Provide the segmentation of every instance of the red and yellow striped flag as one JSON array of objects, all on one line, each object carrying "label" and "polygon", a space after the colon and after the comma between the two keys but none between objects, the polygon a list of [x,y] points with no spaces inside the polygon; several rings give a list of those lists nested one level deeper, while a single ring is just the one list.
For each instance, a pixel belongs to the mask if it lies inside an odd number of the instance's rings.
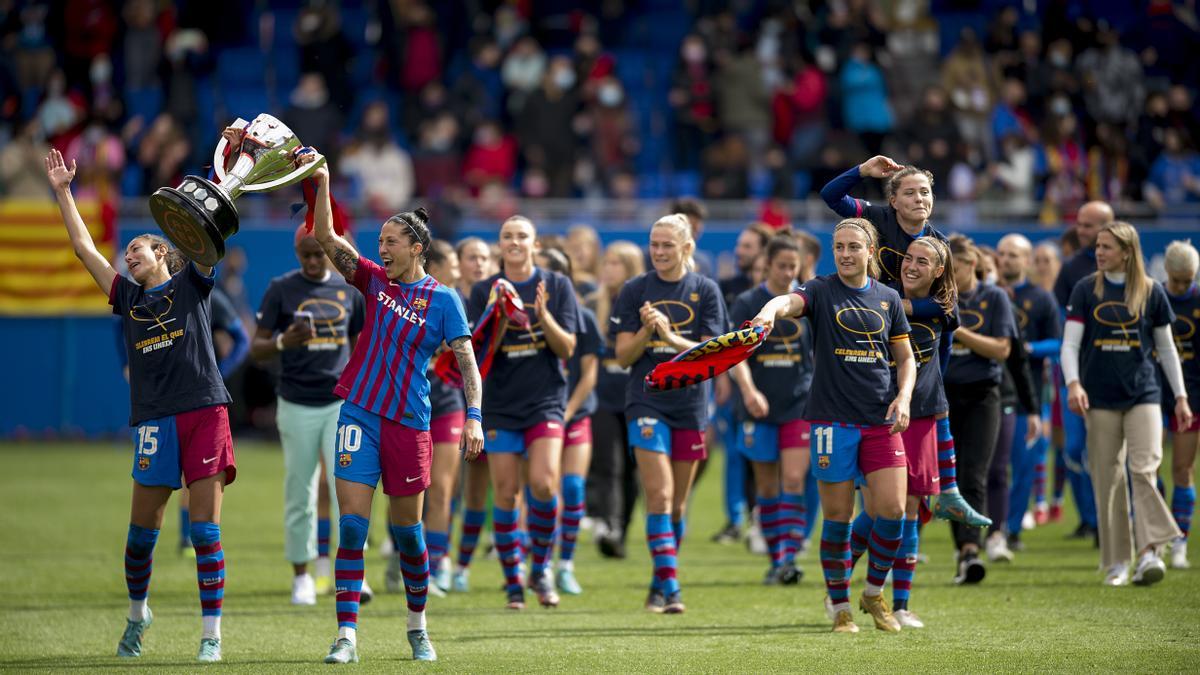
[{"label": "red and yellow striped flag", "polygon": [[[57,206],[53,201],[0,200],[0,315],[9,316],[96,315],[110,312],[105,293],[101,291],[82,264],[75,256]],[[115,245],[115,231],[112,211],[97,200],[80,200],[77,206],[101,254],[112,261]]]}]

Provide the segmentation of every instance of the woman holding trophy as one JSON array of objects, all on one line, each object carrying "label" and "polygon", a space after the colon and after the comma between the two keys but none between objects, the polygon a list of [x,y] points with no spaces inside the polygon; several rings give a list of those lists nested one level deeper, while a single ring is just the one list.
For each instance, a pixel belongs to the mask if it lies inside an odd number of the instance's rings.
[{"label": "woman holding trophy", "polygon": [[378,250],[383,266],[366,259],[345,239],[333,231],[328,169],[315,149],[303,147],[293,152],[297,166],[318,165],[312,174],[316,186],[313,212],[315,236],[337,269],[366,298],[366,324],[334,393],[344,399],[338,423],[335,469],[338,503],[341,511],[335,573],[337,596],[338,635],[325,661],[331,663],[357,662],[356,637],[358,607],[364,574],[363,552],[375,488],[381,478],[388,497],[392,536],[399,546],[408,606],[408,637],[415,660],[436,660],[436,654],[427,634],[424,609],[430,574],[421,520],[424,492],[430,483],[431,454],[429,386],[427,371],[429,358],[444,340],[454,352],[463,378],[467,410],[462,437],[468,459],[474,459],[483,448],[480,408],[482,389],[463,306],[455,289],[440,284],[424,271],[425,253],[432,242],[425,209],[393,215],[381,227]]}]

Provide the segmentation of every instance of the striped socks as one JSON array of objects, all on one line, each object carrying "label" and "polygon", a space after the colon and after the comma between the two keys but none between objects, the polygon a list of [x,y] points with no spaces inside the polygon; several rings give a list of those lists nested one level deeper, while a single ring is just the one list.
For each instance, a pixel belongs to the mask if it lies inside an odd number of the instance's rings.
[{"label": "striped socks", "polygon": [[339,545],[335,561],[336,610],[339,629],[338,638],[348,638],[351,642],[356,642],[356,628],[364,570],[363,550],[367,537],[369,520],[360,516],[351,514],[342,514],[339,520]]},{"label": "striped socks", "polygon": [[779,497],[767,498],[759,496],[758,501],[760,524],[762,533],[766,540],[771,561],[771,567],[776,568],[782,564],[784,555],[783,546],[783,535],[780,522],[781,518],[781,501]]},{"label": "striped socks", "polygon": [[660,591],[666,595],[679,591],[679,584],[677,578],[677,554],[671,520],[669,514],[648,514],[646,518],[646,536],[653,563],[653,575],[652,588]]},{"label": "striped socks", "polygon": [[437,570],[442,560],[447,554],[449,546],[449,531],[443,531],[425,530],[424,535],[425,548],[427,549],[428,561],[429,569]]},{"label": "striped socks", "polygon": [[331,523],[329,518],[318,518],[317,525],[317,554],[318,558],[327,558],[329,555],[329,550],[331,530]]},{"label": "striped socks", "polygon": [[549,500],[542,501],[528,493],[528,510],[527,523],[531,545],[531,564],[530,575],[532,579],[540,579],[545,572],[552,552],[552,548],[555,541],[555,534],[558,511],[558,502],[557,495],[552,495]]},{"label": "striped socks", "polygon": [[675,543],[676,552],[677,556],[686,532],[686,518],[681,516],[678,520],[674,519],[671,522],[672,531]]},{"label": "striped socks", "polygon": [[834,521],[826,519],[823,524],[820,551],[820,559],[827,589],[834,611],[849,611],[850,547],[851,523]]},{"label": "striped socks", "polygon": [[560,564],[568,565],[572,562],[581,522],[585,512],[585,477],[578,474],[565,474],[562,480],[563,509],[561,516],[560,549]]},{"label": "striped socks", "polygon": [[949,419],[947,417],[936,420],[938,469],[940,489],[942,492],[957,491],[956,468],[956,456],[953,437],[951,433]]},{"label": "striped socks", "polygon": [[515,509],[508,510],[493,506],[493,524],[496,550],[500,561],[505,579],[506,593],[522,592],[522,586],[520,574],[520,565],[522,558],[522,554],[517,538],[517,521],[519,517],[519,511]]},{"label": "striped socks", "polygon": [[220,529],[218,524],[211,522],[192,522],[190,526],[190,536],[196,555],[197,576],[202,612],[203,638],[221,639],[220,620],[222,610],[224,585],[226,576],[223,552],[220,541]]},{"label": "striped socks", "polygon": [[868,549],[868,564],[865,595],[870,596],[876,596],[880,594],[894,563],[897,551],[900,545],[904,524],[904,519],[876,518],[871,532]]},{"label": "striped socks", "polygon": [[850,568],[852,572],[860,557],[868,550],[870,537],[875,522],[863,509],[852,522],[850,538]]},{"label": "striped socks", "polygon": [[486,519],[486,512],[481,510],[466,510],[463,515],[462,526],[457,559],[458,566],[463,569],[468,568],[471,564],[474,552],[477,546],[481,531]]},{"label": "striped socks", "polygon": [[1194,486],[1185,487],[1175,486],[1173,490],[1171,505],[1172,513],[1177,525],[1182,532],[1184,540],[1188,538],[1192,516],[1194,511],[1196,496],[1196,491]]},{"label": "striped socks", "polygon": [[148,590],[152,569],[153,552],[160,530],[143,528],[130,523],[128,531],[124,562],[125,575],[130,602],[129,621],[144,621]]},{"label": "striped socks", "polygon": [[804,542],[807,523],[804,495],[784,492],[780,498],[780,513],[779,522],[782,552],[782,563],[787,564],[793,564],[797,553]]},{"label": "striped socks", "polygon": [[[408,610],[408,630],[426,629],[425,613],[430,567],[430,562],[422,522],[405,526],[391,525],[390,529],[397,546],[400,557]],[[446,533],[436,533],[446,538]]]},{"label": "striped socks", "polygon": [[900,546],[897,550],[892,570],[893,610],[897,611],[907,609],[911,590],[912,581],[914,577],[919,545],[919,528],[917,519],[906,519],[903,523],[903,529]]}]

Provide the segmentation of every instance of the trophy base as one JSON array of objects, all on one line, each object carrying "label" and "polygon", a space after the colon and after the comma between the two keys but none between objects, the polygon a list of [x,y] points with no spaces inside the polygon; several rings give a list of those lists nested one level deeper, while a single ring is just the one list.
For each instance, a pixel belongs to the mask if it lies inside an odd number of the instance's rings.
[{"label": "trophy base", "polygon": [[213,266],[225,256],[225,240],[237,232],[239,228],[238,214],[233,202],[223,189],[205,178],[191,175],[185,178],[178,188],[163,187],[155,191],[149,200],[150,210],[155,220],[168,239],[189,259],[203,266]]}]

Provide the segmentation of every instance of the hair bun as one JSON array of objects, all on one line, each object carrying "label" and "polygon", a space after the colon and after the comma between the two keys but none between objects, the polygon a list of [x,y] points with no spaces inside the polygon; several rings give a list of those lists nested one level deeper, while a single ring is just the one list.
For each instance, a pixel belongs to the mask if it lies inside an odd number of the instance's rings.
[{"label": "hair bun", "polygon": [[429,215],[427,210],[422,206],[416,208],[413,212],[416,217],[420,222],[422,224],[427,224],[429,220]]}]

